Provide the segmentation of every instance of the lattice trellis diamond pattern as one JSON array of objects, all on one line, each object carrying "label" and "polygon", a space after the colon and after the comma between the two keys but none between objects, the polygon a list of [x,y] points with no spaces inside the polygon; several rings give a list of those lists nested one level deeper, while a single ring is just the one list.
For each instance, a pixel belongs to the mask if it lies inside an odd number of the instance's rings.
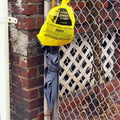
[{"label": "lattice trellis diamond pattern", "polygon": [[[81,37],[78,35],[76,35],[76,37],[74,41],[71,44],[64,46],[61,47],[60,52],[61,58],[60,62],[62,69],[61,67],[60,76],[60,96],[67,94],[69,92],[74,92],[74,91],[79,89],[80,90],[89,85],[93,85],[94,83],[94,81],[92,75],[92,68],[93,56],[92,49],[89,42],[90,41],[87,37],[85,38]],[[113,79],[113,73],[114,75],[113,68],[114,58],[113,58],[115,47],[114,41],[115,39],[115,34],[112,36],[108,34],[104,39],[103,41],[102,52],[101,58],[103,62],[103,66],[105,73],[105,77],[107,81]]]},{"label": "lattice trellis diamond pattern", "polygon": [[83,38],[78,35],[76,35],[76,37],[75,42],[74,40],[70,46],[70,44],[65,46],[61,47],[60,54],[61,52],[61,58],[60,63],[62,68],[60,72],[60,95],[63,95],[71,91],[72,91],[84,88],[86,86],[90,83],[90,79],[91,75],[92,64],[91,64],[93,60],[91,47],[90,46],[86,38]]}]

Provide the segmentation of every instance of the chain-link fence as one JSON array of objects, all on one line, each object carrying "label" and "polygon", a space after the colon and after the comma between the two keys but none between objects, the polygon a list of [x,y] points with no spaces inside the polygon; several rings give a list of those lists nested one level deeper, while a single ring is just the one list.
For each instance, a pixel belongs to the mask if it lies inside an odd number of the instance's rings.
[{"label": "chain-link fence", "polygon": [[98,120],[115,120],[120,119],[120,36],[119,32],[120,22],[120,4],[119,0],[72,0],[70,4],[74,8],[76,18],[75,35],[74,41],[70,44],[61,47],[60,50],[61,61],[60,62],[61,66],[59,82],[59,120],[82,120],[84,119],[89,120],[93,119]]}]

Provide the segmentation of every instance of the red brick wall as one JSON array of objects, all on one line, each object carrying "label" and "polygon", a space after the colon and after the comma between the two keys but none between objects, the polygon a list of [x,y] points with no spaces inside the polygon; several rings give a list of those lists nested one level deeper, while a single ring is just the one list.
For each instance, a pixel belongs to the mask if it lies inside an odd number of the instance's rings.
[{"label": "red brick wall", "polygon": [[40,48],[39,44],[37,40],[35,40],[37,34],[43,23],[44,19],[44,15],[43,0],[9,0],[9,16],[13,16],[17,18],[18,20],[18,24],[14,25],[15,24],[11,24],[9,25],[10,35],[10,75],[11,103],[11,119],[14,120],[32,120],[36,118],[37,119],[39,113],[43,112],[43,83],[44,79],[43,75],[44,65],[44,58],[43,53]]}]

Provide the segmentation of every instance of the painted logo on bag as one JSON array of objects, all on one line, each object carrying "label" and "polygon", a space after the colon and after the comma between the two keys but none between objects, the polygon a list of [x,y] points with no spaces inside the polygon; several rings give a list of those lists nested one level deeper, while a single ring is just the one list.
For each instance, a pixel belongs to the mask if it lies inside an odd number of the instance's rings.
[{"label": "painted logo on bag", "polygon": [[53,17],[52,22],[57,23],[55,24],[66,25],[71,26],[72,25],[72,21],[71,20],[67,10],[63,8],[61,8],[60,10],[59,8],[58,15]]}]

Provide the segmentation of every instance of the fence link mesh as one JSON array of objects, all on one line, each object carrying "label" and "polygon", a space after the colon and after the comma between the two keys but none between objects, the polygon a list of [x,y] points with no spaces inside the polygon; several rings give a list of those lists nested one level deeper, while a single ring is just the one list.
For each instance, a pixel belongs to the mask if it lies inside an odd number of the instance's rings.
[{"label": "fence link mesh", "polygon": [[91,120],[115,120],[120,119],[120,36],[119,32],[120,22],[120,0],[72,0],[70,4],[73,8],[75,13],[76,20],[75,33],[75,37],[73,42],[60,48],[60,54],[61,58],[60,62],[61,66],[59,81],[59,120],[84,120],[82,119]]}]

